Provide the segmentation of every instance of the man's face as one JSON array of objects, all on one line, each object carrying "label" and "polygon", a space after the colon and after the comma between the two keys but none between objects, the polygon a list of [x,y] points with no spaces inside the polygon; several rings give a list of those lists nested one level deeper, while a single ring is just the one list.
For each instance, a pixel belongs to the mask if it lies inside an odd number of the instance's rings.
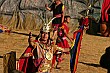
[{"label": "man's face", "polygon": [[56,4],[60,2],[60,0],[55,0],[55,2]]},{"label": "man's face", "polygon": [[47,41],[49,36],[48,32],[43,32],[41,35],[41,39],[46,41],[46,39]]}]

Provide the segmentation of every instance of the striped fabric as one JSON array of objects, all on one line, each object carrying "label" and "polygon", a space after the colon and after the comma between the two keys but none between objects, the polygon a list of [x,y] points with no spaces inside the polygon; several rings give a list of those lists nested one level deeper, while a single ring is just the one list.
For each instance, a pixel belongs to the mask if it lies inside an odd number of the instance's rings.
[{"label": "striped fabric", "polygon": [[70,67],[71,73],[75,73],[76,71],[77,66],[78,62],[78,58],[80,51],[81,42],[83,33],[84,26],[83,25],[79,27],[79,30],[75,31],[73,35],[74,39],[73,46],[71,47],[70,56],[71,54],[70,63]]}]

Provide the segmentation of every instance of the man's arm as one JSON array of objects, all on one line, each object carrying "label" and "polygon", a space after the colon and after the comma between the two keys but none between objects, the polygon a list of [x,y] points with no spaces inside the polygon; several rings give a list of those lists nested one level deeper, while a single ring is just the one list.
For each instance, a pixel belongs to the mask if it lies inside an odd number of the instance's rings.
[{"label": "man's arm", "polygon": [[61,13],[62,17],[62,24],[64,21],[64,14],[65,8],[63,4],[62,9],[62,15]]},{"label": "man's arm", "polygon": [[32,47],[36,48],[36,44],[33,40],[32,37],[32,33],[30,31],[28,40],[29,46],[34,46]]},{"label": "man's arm", "polygon": [[47,3],[45,6],[47,10],[51,11],[51,8],[47,6],[49,5]]},{"label": "man's arm", "polygon": [[72,44],[72,40],[66,32],[66,30],[64,30],[64,32],[66,36],[70,41]]}]

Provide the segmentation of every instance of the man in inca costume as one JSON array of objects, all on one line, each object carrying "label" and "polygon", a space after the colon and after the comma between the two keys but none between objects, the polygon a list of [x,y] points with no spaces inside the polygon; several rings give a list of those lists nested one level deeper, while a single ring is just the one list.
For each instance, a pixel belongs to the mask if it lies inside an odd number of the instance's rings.
[{"label": "man in inca costume", "polygon": [[46,24],[45,24],[40,31],[40,37],[38,39],[34,40],[33,41],[32,36],[31,32],[28,40],[29,44],[29,45],[28,47],[25,51],[20,58],[20,60],[18,62],[18,70],[23,71],[25,73],[36,73],[34,72],[43,73],[50,73],[52,68],[52,64],[53,54],[55,52],[55,48],[54,50],[52,44],[53,46],[53,44],[51,40],[50,39],[50,29],[48,25]]}]

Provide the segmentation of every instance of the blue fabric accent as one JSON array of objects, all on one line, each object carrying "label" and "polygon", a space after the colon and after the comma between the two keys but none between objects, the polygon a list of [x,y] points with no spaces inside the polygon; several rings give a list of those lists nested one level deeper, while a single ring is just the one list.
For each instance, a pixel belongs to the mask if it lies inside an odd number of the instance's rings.
[{"label": "blue fabric accent", "polygon": [[80,37],[81,33],[79,32],[78,32],[76,37],[75,44],[71,50],[70,52],[71,52],[70,66],[71,72],[74,68],[74,67],[76,56],[78,44]]},{"label": "blue fabric accent", "polygon": [[2,33],[4,31],[0,29],[0,33]]}]

